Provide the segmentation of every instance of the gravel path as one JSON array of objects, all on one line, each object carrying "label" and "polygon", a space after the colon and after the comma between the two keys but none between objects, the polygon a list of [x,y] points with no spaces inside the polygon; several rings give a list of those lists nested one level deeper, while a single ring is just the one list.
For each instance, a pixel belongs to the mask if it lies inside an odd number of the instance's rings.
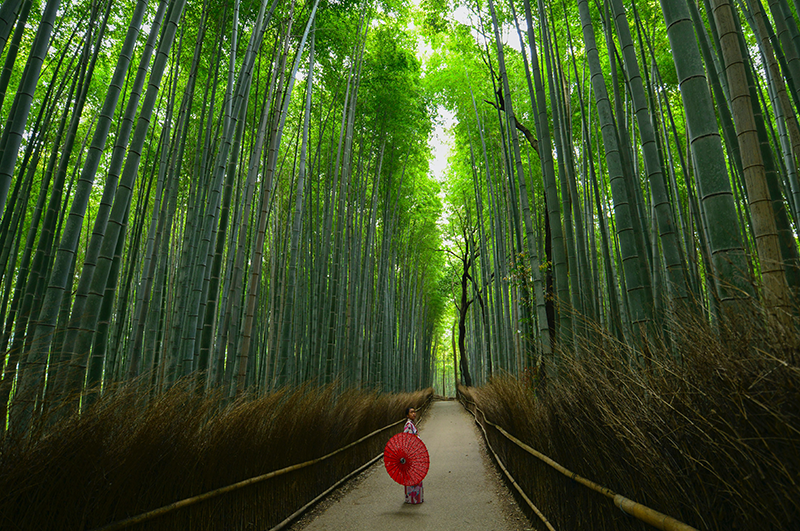
[{"label": "gravel path", "polygon": [[418,505],[404,505],[403,487],[391,480],[380,461],[349,484],[340,489],[292,527],[291,531],[395,531],[421,530],[452,531],[511,531],[532,529],[530,524],[501,480],[500,475],[489,459],[482,440],[471,416],[456,401],[440,401],[433,403],[420,428],[420,435],[429,450],[431,462],[429,473],[423,482],[425,503]]}]

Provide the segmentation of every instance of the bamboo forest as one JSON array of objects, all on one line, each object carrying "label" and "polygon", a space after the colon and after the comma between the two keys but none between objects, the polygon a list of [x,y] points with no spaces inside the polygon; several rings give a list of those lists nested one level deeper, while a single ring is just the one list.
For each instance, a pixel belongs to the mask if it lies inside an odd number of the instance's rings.
[{"label": "bamboo forest", "polygon": [[[293,513],[378,454],[410,404],[425,417],[432,401],[455,397],[472,415],[519,501],[533,529],[796,529],[800,520],[800,175],[800,3],[796,0],[291,0],[3,0],[0,10],[0,412],[0,529],[279,529]],[[563,477],[523,446],[608,490],[649,507],[678,524],[654,524]],[[329,463],[267,479],[268,474],[342,450]],[[172,505],[169,515],[134,519]],[[212,493],[216,501],[177,505]]]}]

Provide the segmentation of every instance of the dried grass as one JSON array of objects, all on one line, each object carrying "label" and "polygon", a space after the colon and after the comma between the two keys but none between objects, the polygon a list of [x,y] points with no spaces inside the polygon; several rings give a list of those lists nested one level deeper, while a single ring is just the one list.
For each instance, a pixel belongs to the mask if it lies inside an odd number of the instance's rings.
[{"label": "dried grass", "polygon": [[[279,391],[262,397],[242,399],[226,406],[219,396],[198,397],[188,385],[177,387],[148,403],[143,399],[149,390],[130,384],[107,395],[81,416],[67,419],[49,428],[44,437],[26,441],[5,438],[0,444],[0,530],[80,530],[97,528],[168,504],[282,468],[323,456],[377,429],[403,418],[406,406],[423,404],[433,390],[391,395],[352,390],[341,392],[334,386]],[[265,529],[272,527],[352,470],[379,454],[390,435],[402,428],[398,426],[322,463],[251,486],[131,529]]]},{"label": "dried grass", "polygon": [[[462,389],[486,414],[488,419],[571,470],[614,491],[703,530],[797,529],[800,513],[800,369],[793,362],[796,352],[786,344],[770,342],[770,336],[746,322],[724,332],[725,341],[702,324],[684,320],[673,340],[672,354],[663,353],[640,365],[622,362],[621,350],[610,342],[578,360],[568,359],[558,377],[534,390],[528,380],[502,376],[481,389]],[[616,509],[611,501],[563,476],[513,445],[491,428],[489,435],[512,474],[557,529],[651,529]],[[674,353],[679,352],[682,362],[674,361]]]}]

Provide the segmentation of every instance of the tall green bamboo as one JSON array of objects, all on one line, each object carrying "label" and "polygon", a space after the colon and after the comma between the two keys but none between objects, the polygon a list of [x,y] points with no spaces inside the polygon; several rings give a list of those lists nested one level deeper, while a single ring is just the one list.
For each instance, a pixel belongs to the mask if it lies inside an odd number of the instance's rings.
[{"label": "tall green bamboo", "polygon": [[[11,0],[3,3],[0,7],[0,54],[4,51],[5,45],[8,39],[8,35],[10,34],[20,10],[20,4],[22,0]],[[20,16],[18,17],[21,19],[24,17]]]},{"label": "tall green bamboo", "polygon": [[[42,308],[38,320],[37,334],[40,342],[37,346],[44,352],[48,349],[56,323],[57,313],[69,280],[69,274],[75,265],[81,231],[92,188],[109,133],[124,79],[127,73],[146,8],[146,1],[139,1],[134,10],[113,76],[95,128],[94,135],[73,196],[68,221],[61,239]],[[74,387],[63,391],[75,391]],[[97,55],[92,60],[96,61]]]},{"label": "tall green bamboo", "polygon": [[11,109],[9,126],[5,129],[0,140],[0,206],[0,210],[4,209],[8,193],[14,172],[20,146],[40,75],[41,68],[48,50],[53,27],[60,5],[60,0],[49,0],[46,4],[39,23],[22,78],[16,93],[14,103]]},{"label": "tall green bamboo", "polygon": [[89,356],[99,320],[108,316],[100,313],[107,293],[107,286],[116,284],[119,267],[118,248],[124,242],[128,221],[134,183],[138,174],[142,148],[147,138],[150,121],[160,90],[160,86],[181,15],[186,0],[179,0],[170,6],[163,34],[150,73],[148,85],[136,125],[128,149],[129,153],[124,165],[109,214],[108,223],[102,236],[96,267],[92,275],[85,310],[81,316],[80,330],[76,339],[73,360],[73,381],[82,381],[82,368]]},{"label": "tall green bamboo", "polygon": [[714,109],[687,5],[680,0],[660,0],[669,40],[673,51],[673,60],[677,71],[689,135],[689,141],[699,189],[703,213],[708,219],[708,237],[714,269],[711,273],[719,279],[717,283],[717,295],[724,311],[741,312],[743,302],[753,296],[753,288],[739,231],[739,227],[724,155],[721,144]]},{"label": "tall green bamboo", "polygon": [[312,33],[309,57],[309,63],[306,88],[306,97],[303,126],[302,140],[295,201],[295,213],[292,225],[288,280],[286,289],[287,297],[283,310],[283,323],[281,329],[281,359],[287,360],[287,373],[291,375],[294,373],[294,365],[288,362],[295,359],[295,354],[292,350],[293,346],[291,326],[294,315],[294,304],[297,274],[297,266],[300,234],[303,221],[304,200],[306,168],[306,161],[313,90],[313,78],[315,62],[315,35]]},{"label": "tall green bamboo", "polygon": [[[95,216],[92,240],[85,254],[80,279],[73,303],[71,320],[65,340],[65,354],[71,358],[63,393],[75,397],[82,388],[88,356],[80,357],[75,349],[80,324],[85,315],[85,305],[90,287],[93,273],[99,256],[102,239],[111,210],[111,203],[116,191],[118,177],[123,166],[126,147],[132,129],[141,91],[144,85],[149,62],[167,5],[166,1],[162,1],[151,24],[151,30],[140,60],[139,66],[116,138],[100,205]],[[91,188],[89,180],[97,171],[91,167],[101,161],[100,137],[97,137],[97,144],[93,143],[85,163],[86,173],[82,171],[77,202],[74,206],[77,215],[83,200],[88,201]],[[65,237],[73,237],[73,230],[80,234],[81,227],[77,216],[72,216]],[[50,335],[42,335],[37,344],[41,357],[47,352]],[[77,238],[64,240],[64,251],[58,259],[65,263],[72,257],[68,254],[69,244],[74,241],[77,246]],[[115,113],[111,112],[100,121],[96,130],[96,135],[100,135],[101,127],[110,126]],[[60,299],[56,283],[49,296],[53,302]],[[121,90],[119,79],[117,84],[112,85],[112,91]],[[115,70],[115,75],[119,74],[124,77],[125,71]]]},{"label": "tall green bamboo", "polygon": [[[37,326],[34,316],[38,313],[48,273],[53,243],[58,236],[58,218],[65,186],[66,172],[61,165],[57,168],[61,143],[73,128],[76,120],[71,111],[80,106],[82,87],[85,78],[80,74],[84,71],[79,62],[78,70],[71,78],[70,88],[67,93],[67,104],[63,110],[46,169],[44,181],[49,182],[52,178],[52,188],[42,224],[38,229],[40,233],[30,270],[30,276],[20,278],[25,284],[23,299],[19,307],[11,350],[14,356],[19,352],[20,360],[18,371],[17,391],[12,402],[12,413],[11,430],[20,433],[24,432],[34,413],[34,408],[42,406],[37,400],[44,387],[44,372],[47,361],[46,356],[37,356],[34,342]],[[34,234],[38,227],[30,226],[29,232]],[[13,413],[21,410],[21,415],[17,418]],[[68,156],[69,151],[63,151],[61,157]],[[83,53],[80,58],[85,59],[87,54]],[[29,242],[33,241],[29,234]]]},{"label": "tall green bamboo", "polygon": [[758,250],[765,306],[773,319],[784,325],[788,324],[789,312],[788,290],[775,221],[758,137],[742,52],[739,45],[739,37],[730,3],[726,0],[711,0],[715,20],[719,29],[721,50],[723,56],[733,110],[734,120],[742,158],[753,229]]},{"label": "tall green bamboo", "polygon": [[[202,301],[206,302],[205,324],[199,358],[198,367],[201,374],[207,372],[211,340],[213,336],[212,324],[215,312],[222,255],[221,248],[227,225],[227,208],[220,209],[221,200],[230,200],[228,193],[223,199],[222,186],[226,173],[233,179],[234,169],[228,166],[231,150],[235,152],[243,131],[243,123],[247,107],[247,96],[250,92],[256,55],[261,45],[266,25],[271,18],[277,4],[275,0],[267,11],[268,0],[264,0],[261,5],[236,84],[231,93],[234,101],[226,108],[220,147],[215,160],[208,190],[208,204],[203,217],[201,230],[198,234],[199,245],[196,252],[197,262],[192,280],[192,287],[180,350],[183,361],[183,375],[187,375],[194,370],[196,331],[203,326],[199,321]],[[212,254],[211,247],[212,234],[219,222],[219,236],[217,251],[209,267],[211,283],[208,287],[210,293],[207,299],[203,297],[207,257]]]},{"label": "tall green bamboo", "polygon": [[642,337],[648,335],[653,319],[653,296],[649,282],[649,267],[646,257],[641,256],[635,232],[639,227],[632,220],[631,210],[637,208],[635,204],[630,204],[631,195],[623,174],[622,160],[614,120],[600,63],[587,0],[580,0],[579,5],[580,14],[591,77],[592,86],[595,97],[605,151],[606,164],[609,175],[614,205],[615,221],[623,272],[625,276],[631,323],[637,330],[637,343],[642,345]]},{"label": "tall green bamboo", "polygon": [[[32,0],[25,0],[21,7],[16,23],[16,28],[7,52],[2,72],[0,72],[0,109],[2,109],[6,94],[18,53],[19,48],[26,26],[27,21],[32,5]],[[10,10],[20,6],[18,0],[4,2],[0,8],[0,39],[0,54],[5,46],[7,35],[4,37],[6,31],[10,31],[13,22],[4,18],[10,16]]]},{"label": "tall green bamboo", "polygon": [[672,297],[678,305],[683,306],[689,302],[689,294],[687,281],[685,277],[685,265],[681,257],[680,246],[675,229],[669,195],[668,195],[656,145],[655,130],[648,111],[647,100],[625,10],[621,0],[611,0],[617,32],[621,45],[637,123],[639,129],[646,171],[650,183],[657,220],[662,249],[669,282],[668,287]]},{"label": "tall green bamboo", "polygon": [[[533,282],[534,302],[536,306],[536,319],[539,334],[538,349],[546,360],[552,357],[551,342],[546,313],[544,288],[541,278],[540,262],[537,246],[537,239],[533,227],[528,188],[521,159],[517,127],[512,129],[512,142],[518,178],[519,194],[525,229],[528,259]],[[498,41],[499,35],[496,28],[495,35],[496,43],[498,43],[498,62],[500,66],[500,76],[503,80],[504,99],[506,103],[506,112],[511,122],[516,124],[517,120],[511,100],[511,93],[507,75],[505,75],[505,64],[500,58],[502,54],[501,46]],[[529,89],[529,93],[533,94],[527,56],[524,51],[524,42],[518,24],[517,31],[523,51],[523,58]],[[511,4],[512,12],[516,21],[516,15]],[[493,23],[496,23],[496,13],[493,17]]]},{"label": "tall green bamboo", "polygon": [[[296,53],[294,64],[288,80],[286,84],[285,97],[277,119],[276,127],[271,141],[269,157],[266,168],[267,180],[271,180],[276,170],[277,160],[277,150],[280,144],[293,87],[303,54],[306,41],[315,16],[319,0],[316,0],[310,12],[307,24]],[[248,292],[248,304],[247,319],[245,323],[245,343],[241,346],[243,353],[239,356],[247,360],[249,344],[246,342],[252,333],[252,317],[255,303],[256,287],[260,274],[260,267],[257,265],[251,274]],[[262,235],[267,221],[267,216],[262,205],[262,211],[258,234],[261,241],[257,242],[255,248],[256,250],[263,245]],[[236,391],[238,393],[243,392],[245,384],[244,374],[245,364],[240,362]],[[255,256],[260,262],[260,255]]]},{"label": "tall green bamboo", "polygon": [[[535,118],[536,135],[538,139],[538,148],[545,189],[545,202],[549,224],[553,266],[555,274],[555,291],[557,295],[557,306],[569,301],[569,283],[567,274],[566,255],[553,160],[551,137],[545,102],[545,90],[542,82],[534,33],[534,26],[529,0],[524,1],[526,21],[528,28],[528,43],[534,83],[534,93],[530,95],[532,108]],[[557,336],[559,342],[563,343],[572,334],[571,321],[568,311],[558,311],[559,322]],[[547,369],[552,370],[559,365],[554,353],[553,366]]]}]

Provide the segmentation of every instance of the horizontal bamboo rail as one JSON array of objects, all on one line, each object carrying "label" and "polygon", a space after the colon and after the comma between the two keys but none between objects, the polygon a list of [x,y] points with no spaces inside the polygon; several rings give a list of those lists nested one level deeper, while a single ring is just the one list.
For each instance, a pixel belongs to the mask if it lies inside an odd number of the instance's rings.
[{"label": "horizontal bamboo rail", "polygon": [[338,481],[318,496],[299,509],[280,523],[268,531],[279,531],[283,529],[298,517],[324,498],[334,490],[350,479],[368,468],[383,457],[384,453],[382,453],[377,456],[366,463],[343,478]]},{"label": "horizontal bamboo rail", "polygon": [[[95,529],[90,531],[115,531],[146,522],[162,516],[176,510],[182,509],[237,490],[319,463],[355,446],[362,442],[406,421],[405,418],[378,429],[345,446],[326,455],[315,459],[257,476],[211,491],[175,502],[147,512]],[[272,529],[280,529],[307,509],[338,485],[353,475],[379,459],[383,455],[382,453],[368,463],[349,475],[327,490],[321,495]],[[423,410],[430,404],[431,397],[418,409]]]},{"label": "horizontal bamboo rail", "polygon": [[[461,395],[463,401],[471,403],[481,414],[485,423],[491,426],[516,445],[569,478],[613,500],[614,504],[624,512],[629,515],[662,531],[699,531],[696,529],[678,520],[618,494],[611,490],[583,477],[569,470],[545,455],[516,438],[501,427],[487,420],[485,413],[472,401]],[[475,415],[476,421],[481,424]]]}]

